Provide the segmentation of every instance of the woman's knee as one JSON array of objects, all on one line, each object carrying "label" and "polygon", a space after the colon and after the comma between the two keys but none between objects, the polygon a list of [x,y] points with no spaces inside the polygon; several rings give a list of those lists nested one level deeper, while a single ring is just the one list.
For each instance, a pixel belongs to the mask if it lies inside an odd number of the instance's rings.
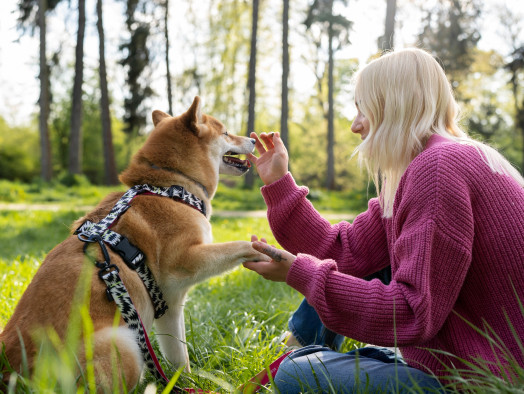
[{"label": "woman's knee", "polygon": [[295,351],[281,363],[274,379],[275,384],[279,393],[320,392],[329,391],[329,387],[339,380],[336,376],[338,368],[333,368],[341,354],[331,350],[329,348],[316,345],[312,345],[299,349]]}]

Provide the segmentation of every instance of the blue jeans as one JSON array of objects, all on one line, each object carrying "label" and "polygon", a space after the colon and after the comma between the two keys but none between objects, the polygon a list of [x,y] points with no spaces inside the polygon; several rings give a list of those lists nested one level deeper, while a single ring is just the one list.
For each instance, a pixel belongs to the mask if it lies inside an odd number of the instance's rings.
[{"label": "blue jeans", "polygon": [[282,362],[274,379],[278,392],[283,393],[315,392],[348,393],[358,392],[371,393],[384,392],[388,393],[409,392],[425,392],[429,393],[444,392],[443,388],[436,378],[406,364],[402,358],[390,350],[385,348],[367,347],[344,353],[337,352],[345,338],[325,328],[314,309],[304,300],[289,322],[289,328],[297,340],[305,347],[294,351]]}]

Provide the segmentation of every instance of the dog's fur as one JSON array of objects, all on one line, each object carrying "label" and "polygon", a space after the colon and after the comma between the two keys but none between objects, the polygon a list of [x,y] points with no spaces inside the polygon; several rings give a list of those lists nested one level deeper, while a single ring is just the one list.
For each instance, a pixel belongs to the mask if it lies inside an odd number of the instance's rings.
[{"label": "dog's fur", "polygon": [[[246,261],[265,260],[269,258],[254,250],[249,241],[242,241],[213,244],[209,216],[211,212],[210,202],[216,190],[220,174],[240,175],[247,171],[248,163],[237,160],[237,167],[223,157],[228,153],[246,154],[253,151],[255,140],[229,134],[223,124],[214,118],[200,113],[200,98],[196,98],[187,112],[177,117],[172,117],[160,111],[153,111],[154,129],[143,146],[134,156],[129,166],[120,176],[121,181],[129,187],[146,183],[163,187],[179,185],[204,201],[207,209],[207,217],[192,207],[168,198],[148,195],[139,195],[132,201],[130,209],[113,225],[112,230],[124,235],[145,254],[147,263],[164,295],[169,308],[166,314],[155,322],[156,332],[163,354],[177,367],[184,366],[189,370],[188,354],[186,345],[183,309],[186,293],[191,286],[207,278],[224,272]],[[30,369],[33,364],[39,345],[34,336],[37,329],[51,326],[63,340],[66,333],[74,295],[83,267],[93,262],[86,260],[82,249],[85,244],[72,235],[49,253],[22,297],[0,337],[5,346],[6,355],[12,367],[19,372],[22,367],[22,338]],[[113,388],[114,357],[109,353],[116,348],[119,360],[117,368],[126,381],[128,388],[135,386],[139,380],[143,362],[133,334],[121,319],[118,329],[112,328],[116,311],[115,303],[107,300],[104,284],[94,270],[91,282],[90,314],[94,327],[94,361],[97,383],[103,388]],[[147,330],[152,329],[154,310],[148,294],[140,278],[124,264],[120,257],[108,248],[112,263],[118,266],[122,280],[127,288]],[[95,209],[72,225],[73,230],[86,220],[97,222],[107,215],[123,193],[111,193]],[[99,246],[92,245],[93,252],[99,253]],[[81,364],[84,357],[81,351],[78,355]]]}]

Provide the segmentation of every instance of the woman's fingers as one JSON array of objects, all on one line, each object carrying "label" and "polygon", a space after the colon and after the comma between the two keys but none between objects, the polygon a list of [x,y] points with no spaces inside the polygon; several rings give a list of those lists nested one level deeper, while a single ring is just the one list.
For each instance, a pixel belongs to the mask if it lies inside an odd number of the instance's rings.
[{"label": "woman's fingers", "polygon": [[273,149],[277,148],[281,148],[285,149],[284,144],[280,137],[280,132],[261,133],[259,137],[256,133],[252,132],[249,137],[256,139],[255,148],[261,155],[267,151]]},{"label": "woman's fingers", "polygon": [[272,142],[275,149],[277,151],[283,150],[286,151],[286,147],[285,147],[284,143],[280,137],[280,133],[279,132],[275,132],[272,138]]},{"label": "woman's fingers", "polygon": [[274,133],[268,133],[270,134],[265,133],[261,133],[260,136],[260,137],[265,144],[267,149],[268,150],[272,149],[275,147],[273,141],[273,139]]},{"label": "woman's fingers", "polygon": [[259,154],[262,154],[266,152],[266,150],[263,144],[260,140],[259,136],[254,132],[250,132],[250,137],[255,139],[255,147]]},{"label": "woman's fingers", "polygon": [[246,154],[246,157],[252,164],[256,166],[258,158],[254,155],[250,153]]},{"label": "woman's fingers", "polygon": [[[264,240],[252,242],[252,247],[259,252],[271,258],[270,262],[265,261],[255,262],[244,262],[243,266],[248,269],[254,271],[266,279],[274,281],[278,281],[282,282],[286,281],[287,276],[291,266],[296,258],[294,255],[284,250],[278,249],[265,243]],[[252,235],[252,239],[257,238]]]}]

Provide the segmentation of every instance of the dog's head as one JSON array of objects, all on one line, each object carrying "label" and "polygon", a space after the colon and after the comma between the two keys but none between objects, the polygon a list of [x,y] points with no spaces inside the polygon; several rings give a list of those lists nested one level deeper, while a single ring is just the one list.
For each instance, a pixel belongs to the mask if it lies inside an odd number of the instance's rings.
[{"label": "dog's head", "polygon": [[239,156],[253,152],[255,142],[252,138],[233,135],[222,123],[213,117],[202,113],[200,97],[196,96],[189,110],[179,116],[173,117],[161,111],[156,110],[152,114],[154,129],[143,146],[134,156],[129,167],[122,174],[120,178],[127,186],[144,183],[149,183],[159,186],[171,186],[179,174],[183,175],[200,183],[206,187],[212,195],[215,191],[219,174],[241,175],[247,172],[250,167],[249,161]]}]

